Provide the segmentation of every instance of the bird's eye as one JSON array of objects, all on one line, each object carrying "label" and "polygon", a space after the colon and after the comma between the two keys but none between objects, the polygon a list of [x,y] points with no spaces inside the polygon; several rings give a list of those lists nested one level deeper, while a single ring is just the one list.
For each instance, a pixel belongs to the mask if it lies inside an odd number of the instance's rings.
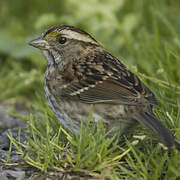
[{"label": "bird's eye", "polygon": [[65,43],[67,39],[64,37],[60,37],[59,39],[59,43],[62,44],[64,44]]}]

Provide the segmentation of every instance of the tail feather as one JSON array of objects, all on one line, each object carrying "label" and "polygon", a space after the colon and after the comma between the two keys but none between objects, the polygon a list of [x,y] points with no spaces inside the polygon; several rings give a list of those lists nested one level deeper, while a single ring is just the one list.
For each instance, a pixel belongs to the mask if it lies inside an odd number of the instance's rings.
[{"label": "tail feather", "polygon": [[176,140],[175,141],[175,145],[176,149],[180,151],[180,142]]},{"label": "tail feather", "polygon": [[150,129],[163,145],[169,149],[171,149],[175,146],[179,151],[180,149],[180,144],[179,142],[175,140],[175,138],[168,128],[158,119],[156,117],[153,113],[143,112],[139,112],[141,113],[137,114],[137,120],[143,125],[149,129]]}]

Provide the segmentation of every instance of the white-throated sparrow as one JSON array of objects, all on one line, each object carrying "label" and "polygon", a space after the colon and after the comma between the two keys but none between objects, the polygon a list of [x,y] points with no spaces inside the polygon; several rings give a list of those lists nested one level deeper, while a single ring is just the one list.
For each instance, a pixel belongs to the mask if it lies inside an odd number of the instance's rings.
[{"label": "white-throated sparrow", "polygon": [[29,42],[29,44],[41,50],[48,62],[48,66],[45,75],[45,81],[44,85],[45,93],[49,105],[56,116],[65,127],[71,130],[71,122],[78,133],[80,132],[80,118],[86,120],[88,116],[91,103],[93,106],[93,116],[97,122],[101,118],[106,129],[113,129],[113,133],[120,132],[121,135],[125,135],[128,133],[140,123],[152,131],[163,145],[169,149],[171,149],[175,146],[180,150],[180,146],[170,131],[163,125],[161,121],[157,119],[152,110],[152,107],[157,104],[155,96],[140,80],[140,79],[131,72],[115,57],[109,53],[93,38],[87,33],[80,29],[65,25],[58,25],[50,28],[38,38]]}]

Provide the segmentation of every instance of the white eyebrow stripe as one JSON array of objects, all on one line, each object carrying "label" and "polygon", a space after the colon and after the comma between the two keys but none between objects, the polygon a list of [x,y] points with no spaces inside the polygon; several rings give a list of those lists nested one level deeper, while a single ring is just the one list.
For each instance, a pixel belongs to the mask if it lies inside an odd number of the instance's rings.
[{"label": "white eyebrow stripe", "polygon": [[80,40],[81,41],[88,42],[94,44],[99,44],[97,42],[92,39],[92,38],[87,36],[71,30],[61,30],[61,34],[62,34],[68,38],[73,39]]}]

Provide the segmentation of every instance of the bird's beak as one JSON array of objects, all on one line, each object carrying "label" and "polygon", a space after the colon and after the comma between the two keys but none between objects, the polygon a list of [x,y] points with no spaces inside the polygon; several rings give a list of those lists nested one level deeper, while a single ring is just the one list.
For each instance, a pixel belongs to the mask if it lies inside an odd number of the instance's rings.
[{"label": "bird's beak", "polygon": [[48,49],[49,46],[47,41],[43,39],[41,38],[43,37],[38,37],[37,39],[31,40],[28,44],[36,48],[42,49],[45,50],[43,49]]}]

